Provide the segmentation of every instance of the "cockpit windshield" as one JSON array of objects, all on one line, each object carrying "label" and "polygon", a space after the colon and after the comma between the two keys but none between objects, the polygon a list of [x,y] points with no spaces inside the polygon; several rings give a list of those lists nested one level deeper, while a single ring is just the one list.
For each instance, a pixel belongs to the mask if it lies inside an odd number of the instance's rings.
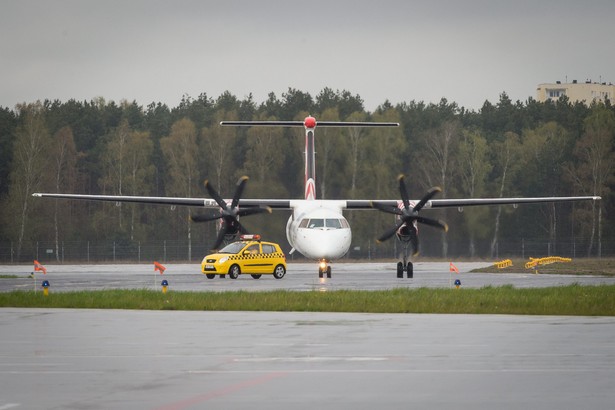
[{"label": "cockpit windshield", "polygon": [[312,218],[310,219],[306,218],[301,221],[299,226],[300,228],[317,229],[336,229],[349,228],[348,222],[344,219],[330,218],[322,219],[324,218]]}]

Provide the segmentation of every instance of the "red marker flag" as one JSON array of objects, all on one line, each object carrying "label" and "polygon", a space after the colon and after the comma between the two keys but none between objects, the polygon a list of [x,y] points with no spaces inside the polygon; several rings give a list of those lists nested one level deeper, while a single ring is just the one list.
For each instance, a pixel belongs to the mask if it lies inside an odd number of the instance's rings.
[{"label": "red marker flag", "polygon": [[163,274],[166,269],[166,267],[159,263],[155,261],[154,262],[154,271],[159,271],[161,275],[162,274]]},{"label": "red marker flag", "polygon": [[42,271],[44,275],[45,274],[47,273],[46,268],[36,260],[34,260],[34,270],[37,271]]},{"label": "red marker flag", "polygon": [[457,272],[455,273],[459,274],[459,271],[457,267],[451,262],[450,263],[450,271],[453,272]]}]

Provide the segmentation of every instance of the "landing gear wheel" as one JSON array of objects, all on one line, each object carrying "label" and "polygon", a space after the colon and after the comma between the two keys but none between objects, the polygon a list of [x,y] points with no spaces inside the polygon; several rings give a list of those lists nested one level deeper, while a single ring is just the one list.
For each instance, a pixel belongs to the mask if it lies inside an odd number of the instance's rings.
[{"label": "landing gear wheel", "polygon": [[237,279],[241,273],[240,268],[239,266],[235,264],[236,265],[232,265],[228,273],[230,278],[233,279]]},{"label": "landing gear wheel", "polygon": [[251,274],[252,278],[257,279],[258,279],[263,275],[259,274]]},{"label": "landing gear wheel", "polygon": [[323,272],[320,268],[319,271],[319,278],[323,279],[322,278],[324,277]]},{"label": "landing gear wheel", "polygon": [[406,271],[407,273],[407,277],[409,278],[413,278],[413,266],[412,262],[408,262],[407,265]]},{"label": "landing gear wheel", "polygon": [[327,278],[331,278],[332,274],[331,276],[331,266],[327,266],[326,272],[327,276]]},{"label": "landing gear wheel", "polygon": [[279,279],[283,278],[286,272],[286,270],[284,266],[282,265],[277,265],[274,271],[273,275],[275,279]]},{"label": "landing gear wheel", "polygon": [[402,262],[398,262],[397,265],[397,278],[403,278],[404,267]]},{"label": "landing gear wheel", "polygon": [[214,279],[216,275],[214,274],[206,274],[206,277],[209,279]]}]

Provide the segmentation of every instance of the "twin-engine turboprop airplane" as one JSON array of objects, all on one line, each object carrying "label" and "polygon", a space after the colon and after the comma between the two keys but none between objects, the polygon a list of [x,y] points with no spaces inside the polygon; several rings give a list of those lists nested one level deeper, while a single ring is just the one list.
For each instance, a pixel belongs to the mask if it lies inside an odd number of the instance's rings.
[{"label": "twin-engine turboprop airplane", "polygon": [[304,121],[222,121],[221,126],[266,126],[303,127],[305,131],[305,199],[241,199],[248,177],[240,177],[233,197],[230,203],[224,200],[206,180],[205,186],[211,198],[185,198],[34,193],[38,197],[188,206],[219,209],[220,213],[214,216],[198,215],[191,218],[195,222],[219,220],[219,230],[213,249],[217,249],[222,243],[232,240],[246,231],[239,221],[240,217],[281,209],[293,211],[286,225],[287,240],[292,247],[291,253],[297,251],[306,257],[319,262],[319,277],[331,277],[331,262],[344,256],[349,250],[352,238],[350,225],[343,215],[344,210],[376,209],[396,215],[396,224],[377,239],[383,241],[395,236],[404,246],[403,260],[397,263],[397,276],[402,278],[405,271],[408,277],[413,277],[413,266],[409,258],[409,249],[415,256],[419,251],[418,224],[423,224],[446,231],[448,227],[444,222],[419,215],[420,211],[434,208],[572,201],[597,200],[601,198],[592,196],[558,197],[463,199],[431,199],[439,192],[440,188],[432,188],[419,200],[409,200],[403,174],[398,177],[400,200],[322,200],[316,199],[315,180],[315,147],[314,132],[317,127],[397,127],[399,123],[377,122],[354,122],[318,121],[309,115]]}]

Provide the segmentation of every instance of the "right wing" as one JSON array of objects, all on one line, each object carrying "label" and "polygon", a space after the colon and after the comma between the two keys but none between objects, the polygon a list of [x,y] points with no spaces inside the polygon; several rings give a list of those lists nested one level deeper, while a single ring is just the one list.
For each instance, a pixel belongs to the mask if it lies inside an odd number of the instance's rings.
[{"label": "right wing", "polygon": [[[497,198],[471,198],[449,199],[432,199],[426,202],[422,209],[429,209],[453,207],[479,206],[508,205],[561,202],[586,201],[591,200],[596,201],[602,198],[598,196],[575,196],[571,197],[519,197]],[[359,210],[363,209],[368,210],[374,208],[373,204],[376,203],[383,206],[392,207],[397,207],[400,201],[398,200],[347,200],[347,209],[352,209]],[[419,200],[410,201],[416,204]]]}]

